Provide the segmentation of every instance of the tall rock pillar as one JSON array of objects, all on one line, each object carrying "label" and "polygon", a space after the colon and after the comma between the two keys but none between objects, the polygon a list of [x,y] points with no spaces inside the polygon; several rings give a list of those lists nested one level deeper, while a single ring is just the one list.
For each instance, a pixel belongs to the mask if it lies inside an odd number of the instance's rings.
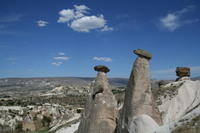
[{"label": "tall rock pillar", "polygon": [[106,66],[97,66],[93,68],[98,72],[97,76],[95,80],[91,86],[91,89],[92,91],[86,104],[85,112],[82,117],[82,118],[78,131],[78,133],[114,133],[116,128],[117,108],[117,103],[115,98],[110,88],[109,87],[108,78],[107,80],[106,73],[110,71],[109,70]]},{"label": "tall rock pillar", "polygon": [[129,129],[130,127],[130,123],[133,119],[134,117],[139,116],[144,114],[149,116],[153,118],[154,116],[152,96],[151,89],[150,76],[149,65],[149,61],[152,57],[152,55],[148,52],[143,50],[137,49],[139,50],[134,50],[134,53],[138,56],[134,63],[133,67],[129,80],[127,88],[125,94],[125,99],[120,122],[120,128],[118,132],[121,133],[130,133]]}]

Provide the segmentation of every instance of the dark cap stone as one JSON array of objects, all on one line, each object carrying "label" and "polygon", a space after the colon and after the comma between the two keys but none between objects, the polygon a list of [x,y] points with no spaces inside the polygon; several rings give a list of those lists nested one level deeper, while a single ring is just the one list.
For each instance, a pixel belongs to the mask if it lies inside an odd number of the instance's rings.
[{"label": "dark cap stone", "polygon": [[107,67],[103,65],[97,65],[99,66],[95,66],[94,69],[94,70],[98,72],[102,72],[106,73],[110,71],[111,70]]},{"label": "dark cap stone", "polygon": [[190,68],[188,67],[177,67],[176,70],[176,75],[180,77],[185,77],[185,76],[189,77],[190,75]]},{"label": "dark cap stone", "polygon": [[152,58],[152,54],[147,51],[141,49],[137,49],[137,50],[132,51],[137,55],[145,58],[149,60]]}]

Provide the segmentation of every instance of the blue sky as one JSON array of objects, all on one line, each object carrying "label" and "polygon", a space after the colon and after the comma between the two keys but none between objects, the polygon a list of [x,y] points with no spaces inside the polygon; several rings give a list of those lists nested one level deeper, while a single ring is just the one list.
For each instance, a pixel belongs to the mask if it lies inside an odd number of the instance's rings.
[{"label": "blue sky", "polygon": [[136,57],[131,50],[140,48],[150,51],[153,55],[151,62],[151,68],[152,78],[175,78],[175,68],[178,66],[188,66],[192,68],[192,76],[200,76],[200,64],[199,60],[200,54],[200,0],[169,0],[165,1],[157,0],[125,0],[121,1],[111,0],[36,0],[0,0],[0,77],[31,77],[64,76],[87,77],[94,77],[96,73],[92,67],[100,64],[107,65],[111,70],[108,77],[129,77],[132,65]]}]

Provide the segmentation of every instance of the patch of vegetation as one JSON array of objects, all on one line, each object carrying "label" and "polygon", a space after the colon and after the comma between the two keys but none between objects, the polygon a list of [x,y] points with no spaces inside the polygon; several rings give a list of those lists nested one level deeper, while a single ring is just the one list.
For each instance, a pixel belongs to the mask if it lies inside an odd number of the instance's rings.
[{"label": "patch of vegetation", "polygon": [[17,132],[22,132],[22,122],[18,122],[15,128]]},{"label": "patch of vegetation", "polygon": [[49,127],[49,126],[51,122],[51,118],[46,116],[43,116],[42,123],[43,127]]},{"label": "patch of vegetation", "polygon": [[79,108],[75,111],[78,113],[81,113],[83,110]]},{"label": "patch of vegetation", "polygon": [[20,98],[16,99],[18,98],[15,98],[11,99],[1,99],[0,101],[0,105],[3,106],[20,106],[25,107],[29,105],[36,105],[36,102],[29,100],[29,98],[25,99],[24,97],[24,99]]},{"label": "patch of vegetation", "polygon": [[171,132],[174,133],[200,133],[200,115],[196,117],[195,118],[188,122],[186,122],[182,125],[177,127],[174,131]]},{"label": "patch of vegetation", "polygon": [[164,87],[158,88],[156,89],[152,88],[152,93],[155,100],[156,102],[157,100],[157,104],[160,105],[161,103],[160,97],[161,99],[162,95],[164,98],[169,97],[171,99],[175,96],[176,96],[178,92],[178,88],[183,84],[178,85],[180,86],[176,86]]},{"label": "patch of vegetation", "polygon": [[112,93],[115,94],[124,93],[125,91],[125,87],[120,87],[116,89],[112,89]]}]

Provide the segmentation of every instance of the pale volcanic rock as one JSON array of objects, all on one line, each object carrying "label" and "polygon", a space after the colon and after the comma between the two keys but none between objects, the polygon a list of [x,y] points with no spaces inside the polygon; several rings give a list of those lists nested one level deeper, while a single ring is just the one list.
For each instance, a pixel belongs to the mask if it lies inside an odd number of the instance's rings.
[{"label": "pale volcanic rock", "polygon": [[119,127],[120,127],[118,132],[121,133],[128,133],[129,126],[133,118],[138,116],[141,115],[147,115],[159,121],[159,112],[158,115],[154,108],[152,95],[151,90],[150,76],[149,69],[149,59],[151,59],[151,54],[146,51],[142,50],[136,50],[133,52],[140,56],[138,56],[135,62],[130,76],[128,85],[125,94],[125,99],[122,114],[120,120],[121,121]]},{"label": "pale volcanic rock", "polygon": [[190,80],[190,78],[186,76],[187,77],[184,77],[178,78],[178,81],[183,81]]},{"label": "pale volcanic rock", "polygon": [[78,131],[78,133],[84,133],[82,132],[89,133],[114,133],[116,127],[117,109],[117,102],[109,87],[108,80],[106,76],[105,72],[98,72],[97,76],[94,82],[92,83],[91,88],[91,93],[88,100],[86,104],[85,111],[82,117],[82,118]]},{"label": "pale volcanic rock", "polygon": [[186,113],[192,110],[193,108],[198,107],[199,104],[200,106],[200,81],[193,81],[187,80],[189,81],[180,81],[167,84],[165,87],[174,87],[178,86],[180,87],[176,90],[178,91],[176,97],[175,95],[172,99],[162,98],[162,103],[159,107],[159,111],[163,112],[162,118],[163,116],[163,123],[166,124],[179,119],[183,116],[187,114]]},{"label": "pale volcanic rock", "polygon": [[61,86],[57,87],[50,91],[53,92],[57,92],[57,93],[65,91],[65,87],[64,86]]},{"label": "pale volcanic rock", "polygon": [[147,115],[143,115],[145,114],[141,115],[140,115],[132,118],[132,121],[130,122],[129,129],[128,128],[129,133],[155,133],[156,129],[160,128],[159,127],[159,126],[152,118]]}]

